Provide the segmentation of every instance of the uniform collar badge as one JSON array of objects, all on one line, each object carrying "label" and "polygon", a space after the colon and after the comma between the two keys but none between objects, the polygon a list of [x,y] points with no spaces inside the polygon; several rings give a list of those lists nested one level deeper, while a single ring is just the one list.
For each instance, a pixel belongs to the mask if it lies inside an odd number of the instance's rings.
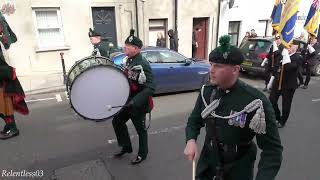
[{"label": "uniform collar badge", "polygon": [[223,58],[226,60],[228,57],[229,53],[228,52],[224,52],[223,54]]}]

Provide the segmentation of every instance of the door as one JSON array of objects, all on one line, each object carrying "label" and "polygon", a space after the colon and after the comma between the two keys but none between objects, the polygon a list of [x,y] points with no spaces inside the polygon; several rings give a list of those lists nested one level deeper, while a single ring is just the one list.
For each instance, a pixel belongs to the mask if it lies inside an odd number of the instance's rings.
[{"label": "door", "polygon": [[98,32],[102,34],[102,41],[112,42],[114,45],[114,47],[117,47],[117,41],[115,15],[115,11],[114,7],[93,7],[92,10],[93,26]]},{"label": "door", "polygon": [[192,34],[193,40],[197,43],[197,47],[192,49],[195,55],[194,57],[200,59],[205,59],[207,58],[208,44],[208,26],[209,18],[193,18],[193,29]]},{"label": "door", "polygon": [[148,45],[150,46],[166,48],[167,46],[167,41],[166,43],[167,35],[167,19],[150,19],[149,22],[149,43]]}]

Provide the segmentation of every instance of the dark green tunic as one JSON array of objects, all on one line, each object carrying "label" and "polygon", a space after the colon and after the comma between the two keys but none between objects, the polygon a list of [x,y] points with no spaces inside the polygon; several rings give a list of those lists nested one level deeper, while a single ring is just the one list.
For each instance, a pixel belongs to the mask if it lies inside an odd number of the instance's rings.
[{"label": "dark green tunic", "polygon": [[99,49],[99,51],[101,55],[101,56],[106,57],[110,56],[109,55],[108,50],[108,46],[106,42],[101,41],[101,42],[95,45],[94,44],[94,49]]},{"label": "dark green tunic", "polygon": [[[227,91],[223,90],[218,90],[216,86],[208,85],[204,87],[204,96],[208,105],[213,90],[217,90],[216,97],[212,100],[221,98],[220,103],[215,112],[217,114],[221,116],[228,116],[233,111],[240,112],[247,105],[251,102],[256,99],[262,100],[266,119],[266,134],[256,134],[253,130],[249,128],[249,124],[256,111],[247,114],[245,126],[244,128],[237,127],[233,125],[229,125],[227,120],[216,118],[215,119],[221,130],[217,134],[218,140],[227,145],[236,145],[251,142],[255,136],[258,146],[262,151],[257,174],[256,180],[273,180],[277,174],[281,164],[282,158],[282,152],[283,148],[281,144],[273,108],[268,99],[261,92],[239,80],[238,80],[234,86]],[[256,146],[253,142],[252,145],[243,156],[234,161],[231,169],[225,178],[228,180],[249,180],[253,179],[253,171],[257,150]],[[210,138],[206,135],[205,143],[202,150],[198,163],[197,170],[197,176],[198,180],[212,180],[215,175],[215,169],[217,162],[216,150],[210,144]],[[193,111],[188,120],[186,131],[186,140],[197,139],[201,128],[205,126],[205,120],[200,116],[205,107],[201,95],[199,95]],[[208,127],[206,127],[206,131],[208,132]]]}]

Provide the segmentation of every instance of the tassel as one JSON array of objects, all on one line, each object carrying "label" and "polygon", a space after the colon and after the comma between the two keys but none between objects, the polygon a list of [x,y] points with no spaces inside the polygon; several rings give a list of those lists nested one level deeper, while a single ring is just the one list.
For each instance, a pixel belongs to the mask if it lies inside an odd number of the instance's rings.
[{"label": "tassel", "polygon": [[146,82],[146,78],[145,74],[143,70],[142,69],[139,75],[138,82],[140,84],[144,84]]},{"label": "tassel", "polygon": [[130,32],[130,36],[134,36],[134,34],[135,30],[133,29],[131,29]]},{"label": "tassel", "polygon": [[249,125],[249,126],[255,133],[260,134],[264,134],[266,133],[266,129],[265,114],[261,103],[260,106],[260,107],[256,112]]}]

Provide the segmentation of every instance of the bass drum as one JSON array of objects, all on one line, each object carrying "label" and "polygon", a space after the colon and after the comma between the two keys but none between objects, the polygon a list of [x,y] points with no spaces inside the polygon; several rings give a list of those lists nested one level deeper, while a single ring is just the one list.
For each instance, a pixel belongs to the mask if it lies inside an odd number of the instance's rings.
[{"label": "bass drum", "polygon": [[120,106],[124,106],[128,101],[130,93],[130,89],[128,80],[121,66],[118,66],[108,59],[100,56],[89,56],[78,61],[73,65],[68,73],[66,86],[69,97],[70,103],[75,112],[86,119],[93,120],[106,120],[112,117],[122,109]]}]

